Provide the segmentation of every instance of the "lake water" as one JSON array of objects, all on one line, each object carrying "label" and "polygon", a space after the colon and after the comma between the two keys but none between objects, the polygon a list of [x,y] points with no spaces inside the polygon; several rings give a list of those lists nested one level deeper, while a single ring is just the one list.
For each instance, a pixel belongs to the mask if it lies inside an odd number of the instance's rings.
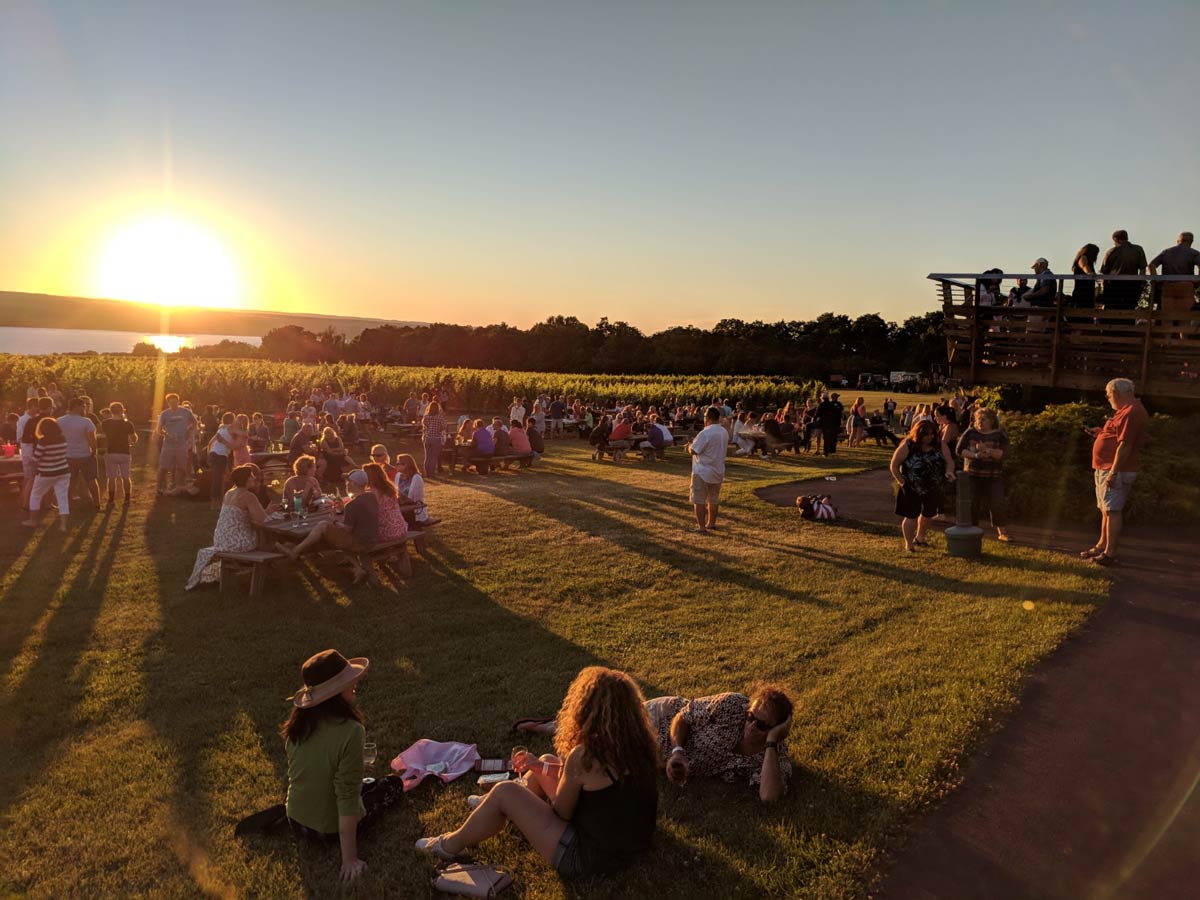
[{"label": "lake water", "polygon": [[[0,353],[31,354],[68,353],[91,351],[106,353],[130,353],[135,344],[145,339],[148,335],[137,332],[36,328],[0,327]],[[173,335],[190,340],[190,346],[217,343],[225,339],[241,341],[258,346],[262,337],[247,336],[200,334]]]}]

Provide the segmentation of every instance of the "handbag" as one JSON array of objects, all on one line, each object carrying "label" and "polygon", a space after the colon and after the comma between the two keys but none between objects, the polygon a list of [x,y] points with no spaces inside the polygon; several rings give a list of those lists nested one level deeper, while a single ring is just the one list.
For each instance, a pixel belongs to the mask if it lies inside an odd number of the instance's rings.
[{"label": "handbag", "polygon": [[440,891],[452,894],[491,900],[512,884],[513,878],[510,870],[477,864],[469,864],[453,863],[441,871],[432,881],[432,886]]}]

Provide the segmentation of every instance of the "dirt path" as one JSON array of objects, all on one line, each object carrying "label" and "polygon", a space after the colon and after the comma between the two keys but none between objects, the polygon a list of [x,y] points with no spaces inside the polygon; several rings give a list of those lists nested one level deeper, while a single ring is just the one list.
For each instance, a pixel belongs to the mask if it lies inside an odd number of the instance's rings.
[{"label": "dirt path", "polygon": [[[1062,898],[1126,898],[1162,900],[1198,897],[1200,880],[1200,533],[1195,529],[1131,528],[1108,603],[1030,675],[1017,712],[967,763],[962,786],[948,800],[920,818],[881,884],[881,896],[895,900]],[[843,478],[771,487],[758,493],[766,501],[789,506],[799,494],[832,493],[842,517],[896,525],[887,471],[876,471]],[[1075,529],[1012,527],[1017,541],[1072,554],[1092,543],[1093,534]]]}]

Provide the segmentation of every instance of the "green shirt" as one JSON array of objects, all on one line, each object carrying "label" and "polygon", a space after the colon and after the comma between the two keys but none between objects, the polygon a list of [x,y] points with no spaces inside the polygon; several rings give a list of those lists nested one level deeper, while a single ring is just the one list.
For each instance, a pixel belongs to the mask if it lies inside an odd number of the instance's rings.
[{"label": "green shirt", "polygon": [[287,740],[285,745],[288,763],[288,790],[286,804],[288,817],[316,831],[326,834],[336,834],[339,830],[339,816],[362,816],[365,812],[361,798],[363,770],[363,749],[365,734],[362,724],[352,719],[331,720],[327,719],[300,745]]}]

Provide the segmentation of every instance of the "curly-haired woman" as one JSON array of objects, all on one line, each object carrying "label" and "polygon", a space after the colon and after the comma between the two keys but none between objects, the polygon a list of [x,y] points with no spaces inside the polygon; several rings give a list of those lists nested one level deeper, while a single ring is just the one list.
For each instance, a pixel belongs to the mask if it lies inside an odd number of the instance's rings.
[{"label": "curly-haired woman", "polygon": [[550,757],[539,760],[529,755],[513,762],[529,775],[527,783],[503,782],[485,796],[461,827],[450,833],[418,840],[415,847],[442,860],[453,860],[465,850],[498,833],[511,821],[563,878],[582,877],[619,868],[650,845],[657,813],[657,742],[638,687],[627,674],[602,667],[588,667],[575,678],[559,711],[555,747],[562,764]]}]

